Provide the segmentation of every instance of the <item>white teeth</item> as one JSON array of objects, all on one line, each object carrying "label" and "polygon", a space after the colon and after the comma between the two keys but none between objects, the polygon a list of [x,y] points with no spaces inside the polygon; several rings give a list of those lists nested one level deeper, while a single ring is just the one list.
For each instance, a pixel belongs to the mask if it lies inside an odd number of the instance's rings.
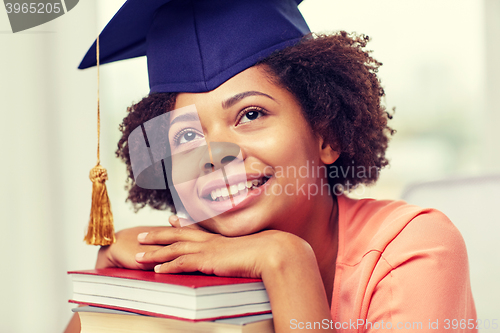
[{"label": "white teeth", "polygon": [[237,187],[239,191],[241,191],[245,190],[246,187],[244,182],[242,182],[238,184]]},{"label": "white teeth", "polygon": [[229,189],[229,193],[232,195],[234,195],[238,193],[239,192],[238,190],[238,186],[236,185],[231,185]]},{"label": "white teeth", "polygon": [[231,194],[231,196],[235,196],[247,190],[250,190],[259,186],[266,182],[267,178],[262,179],[254,179],[250,181],[242,182],[229,186],[229,190],[227,187],[223,187],[215,189],[210,192],[210,196],[213,201],[218,201],[227,200]]}]

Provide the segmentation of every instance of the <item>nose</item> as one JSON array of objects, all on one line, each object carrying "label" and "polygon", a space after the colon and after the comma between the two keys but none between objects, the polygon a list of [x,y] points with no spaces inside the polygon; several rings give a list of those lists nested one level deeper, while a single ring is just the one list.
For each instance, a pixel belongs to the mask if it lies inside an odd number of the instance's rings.
[{"label": "nose", "polygon": [[240,153],[240,147],[236,144],[228,142],[210,142],[205,153],[200,161],[200,166],[201,170],[205,173],[209,173],[222,168],[237,158]]}]

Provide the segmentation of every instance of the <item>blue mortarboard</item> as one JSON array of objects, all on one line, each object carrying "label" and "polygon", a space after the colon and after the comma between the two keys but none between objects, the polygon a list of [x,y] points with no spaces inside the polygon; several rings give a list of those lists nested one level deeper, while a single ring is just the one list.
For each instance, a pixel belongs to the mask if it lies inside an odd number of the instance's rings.
[{"label": "blue mortarboard", "polygon": [[[100,64],[107,63],[125,59],[147,55],[149,78],[151,92],[203,92],[212,90],[236,74],[250,67],[273,52],[296,43],[310,30],[297,7],[301,0],[128,0],[107,25],[100,35]],[[96,43],[94,43],[78,67],[82,69],[96,65]]]}]

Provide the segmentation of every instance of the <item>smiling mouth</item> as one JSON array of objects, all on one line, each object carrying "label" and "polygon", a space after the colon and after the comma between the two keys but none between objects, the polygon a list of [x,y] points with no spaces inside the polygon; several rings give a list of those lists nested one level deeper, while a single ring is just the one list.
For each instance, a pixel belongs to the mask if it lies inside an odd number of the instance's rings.
[{"label": "smiling mouth", "polygon": [[211,201],[222,201],[229,200],[230,196],[235,197],[242,193],[246,193],[245,190],[251,191],[265,184],[271,177],[269,176],[263,176],[262,178],[250,180],[226,187],[222,187],[217,189],[212,190],[210,194],[204,198]]}]

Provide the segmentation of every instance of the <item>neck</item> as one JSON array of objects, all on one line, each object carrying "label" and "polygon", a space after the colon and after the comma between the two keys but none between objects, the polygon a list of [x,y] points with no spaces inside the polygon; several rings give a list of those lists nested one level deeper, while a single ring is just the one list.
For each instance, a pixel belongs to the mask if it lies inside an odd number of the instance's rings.
[{"label": "neck", "polygon": [[325,196],[321,198],[307,217],[305,217],[307,223],[302,223],[302,228],[293,233],[308,242],[311,246],[315,253],[318,265],[322,277],[328,301],[330,305],[332,296],[338,245],[338,208],[336,196]]}]

